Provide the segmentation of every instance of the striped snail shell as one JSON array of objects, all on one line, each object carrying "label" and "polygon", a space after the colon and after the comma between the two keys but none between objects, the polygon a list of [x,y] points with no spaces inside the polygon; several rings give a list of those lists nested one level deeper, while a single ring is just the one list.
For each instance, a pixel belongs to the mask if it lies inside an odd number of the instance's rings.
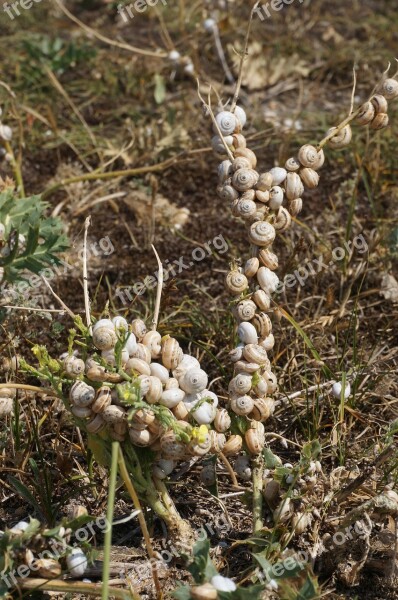
[{"label": "striped snail shell", "polygon": [[156,331],[150,331],[143,337],[142,344],[148,348],[150,352],[150,358],[155,359],[159,358],[161,354],[161,334]]},{"label": "striped snail shell", "polygon": [[274,347],[275,343],[275,339],[273,334],[269,333],[264,339],[260,340],[259,344],[268,352],[269,351]]},{"label": "striped snail shell", "polygon": [[391,100],[397,97],[398,95],[398,83],[395,79],[389,78],[383,82],[381,89],[383,96],[385,96],[387,100]]},{"label": "striped snail shell", "polygon": [[229,415],[227,410],[224,408],[220,409],[217,409],[216,415],[214,421],[214,426],[217,431],[221,433],[227,432],[230,427],[231,423],[231,419]]},{"label": "striped snail shell", "polygon": [[272,186],[278,186],[284,182],[286,178],[287,174],[287,170],[281,167],[275,167],[271,169],[270,169],[269,173],[271,174],[272,178]]},{"label": "striped snail shell", "polygon": [[299,174],[294,172],[289,172],[287,176],[285,184],[285,190],[288,200],[292,200],[296,198],[301,197],[304,191],[304,187]]},{"label": "striped snail shell", "polygon": [[82,407],[86,407],[90,405],[93,401],[95,397],[95,392],[94,388],[88,385],[82,381],[76,381],[72,386],[69,393],[69,398],[72,404],[76,406]]},{"label": "striped snail shell", "polygon": [[237,434],[238,435],[231,435],[224,446],[223,450],[223,454],[226,456],[234,456],[238,454],[241,450],[243,441],[241,436]]},{"label": "striped snail shell", "polygon": [[150,410],[146,409],[140,409],[134,414],[133,421],[135,423],[142,424],[146,426],[154,422],[155,418],[155,417],[154,413]]},{"label": "striped snail shell", "polygon": [[233,173],[239,170],[240,169],[250,169],[252,168],[251,161],[247,158],[243,156],[238,156],[233,160],[232,165],[232,171]]},{"label": "striped snail shell", "polygon": [[229,179],[222,185],[217,187],[217,193],[220,198],[221,199],[225,201],[231,202],[235,200],[239,197],[239,193],[237,191],[234,187],[228,183]]},{"label": "striped snail shell", "polygon": [[234,133],[232,137],[233,139],[233,147],[236,149],[246,148],[246,140],[245,136],[240,133]]},{"label": "striped snail shell", "polygon": [[248,322],[243,322],[238,326],[237,333],[239,338],[244,344],[253,343],[257,343],[258,339],[258,335],[256,330],[253,324]]},{"label": "striped snail shell", "polygon": [[[318,185],[319,181],[319,177],[318,173],[314,170],[306,167],[306,168],[301,169],[300,173],[299,174],[302,181],[304,185],[310,189],[314,189]],[[301,195],[300,193],[298,197],[302,196]]]},{"label": "striped snail shell", "polygon": [[215,119],[219,129],[222,135],[225,136],[233,134],[237,126],[237,121],[236,117],[232,112],[226,111],[221,111],[216,115]]},{"label": "striped snail shell", "polygon": [[213,151],[217,154],[222,155],[226,154],[226,149],[224,143],[224,141],[227,146],[232,146],[233,140],[232,136],[223,136],[222,139],[219,135],[215,135],[211,140],[211,145],[213,149]]},{"label": "striped snail shell", "polygon": [[360,108],[358,114],[356,118],[356,122],[360,125],[366,125],[370,123],[373,119],[375,115],[375,109],[373,105],[370,101],[366,101]]},{"label": "striped snail shell", "polygon": [[159,401],[160,404],[168,408],[172,408],[178,405],[178,403],[184,400],[185,396],[185,392],[181,389],[177,388],[162,391],[161,397]]},{"label": "striped snail shell", "polygon": [[125,366],[125,370],[127,374],[132,375],[136,374],[140,375],[141,374],[149,376],[151,373],[149,365],[147,362],[141,359],[133,357],[128,360]]},{"label": "striped snail shell", "polygon": [[252,384],[252,378],[249,374],[241,373],[231,379],[229,383],[228,390],[230,394],[237,395],[243,395],[247,393],[251,390]]},{"label": "striped snail shell", "polygon": [[226,438],[224,434],[213,430],[209,432],[211,444],[210,451],[217,454],[217,453],[222,452],[226,442]]},{"label": "striped snail shell", "polygon": [[219,183],[221,185],[229,178],[232,176],[232,162],[229,160],[223,160],[219,165],[217,170]]},{"label": "striped snail shell", "polygon": [[264,427],[261,422],[257,421],[251,421],[251,427],[245,432],[245,442],[248,449],[251,454],[257,455],[261,453],[264,447],[265,443]]},{"label": "striped snail shell", "polygon": [[268,190],[264,191],[258,190],[256,190],[255,194],[256,200],[265,204],[268,202],[269,202],[270,196],[270,191]]},{"label": "striped snail shell", "polygon": [[287,209],[283,207],[280,207],[280,208],[273,224],[275,230],[279,232],[283,232],[291,226],[291,216]]},{"label": "striped snail shell", "polygon": [[111,389],[107,386],[102,386],[97,392],[95,399],[91,406],[92,411],[96,413],[101,413],[110,405],[112,400],[111,393]]},{"label": "striped snail shell", "polygon": [[262,264],[264,266],[271,270],[275,270],[277,269],[279,264],[277,255],[274,253],[268,248],[262,248],[259,253],[259,260]]},{"label": "striped snail shell", "polygon": [[387,113],[377,113],[374,118],[370,125],[370,128],[374,130],[379,130],[384,128],[388,126],[389,121],[389,117]]},{"label": "striped snail shell", "polygon": [[234,466],[234,470],[237,476],[244,481],[250,481],[252,476],[252,471],[250,467],[250,458],[246,455],[239,455],[236,460]]},{"label": "striped snail shell", "polygon": [[253,169],[240,169],[235,172],[232,178],[232,184],[235,189],[242,192],[246,191],[254,187],[258,180],[259,176],[257,172]]},{"label": "striped snail shell", "polygon": [[265,221],[255,221],[251,226],[249,232],[249,238],[250,242],[258,246],[263,247],[269,246],[274,241],[276,233],[275,232],[275,228],[269,223]]},{"label": "striped snail shell", "polygon": [[317,170],[324,164],[325,159],[323,150],[318,151],[314,146],[309,144],[304,144],[300,149],[298,153],[298,159],[302,166],[310,168]]},{"label": "striped snail shell", "polygon": [[290,157],[286,162],[285,165],[285,169],[289,172],[293,172],[297,171],[301,168],[301,164],[298,158],[294,157]]},{"label": "striped snail shell", "polygon": [[242,300],[237,306],[237,314],[239,319],[243,321],[249,321],[253,318],[256,313],[257,308],[255,303],[251,300]]},{"label": "striped snail shell", "polygon": [[244,219],[248,219],[249,218],[256,213],[257,208],[255,202],[251,200],[247,199],[240,198],[234,207],[234,215],[238,216]]},{"label": "striped snail shell", "polygon": [[106,427],[106,424],[104,420],[100,414],[95,414],[91,416],[91,418],[87,421],[86,426],[86,428],[88,432],[94,434],[99,432]]},{"label": "striped snail shell", "polygon": [[260,369],[260,365],[258,365],[258,363],[249,362],[243,359],[238,361],[234,364],[234,371],[236,374],[243,373],[250,373],[252,374],[256,372]]},{"label": "striped snail shell", "polygon": [[270,309],[271,303],[271,299],[270,295],[265,292],[264,290],[258,290],[253,294],[252,298],[256,305],[260,310],[267,311]]},{"label": "striped snail shell", "polygon": [[247,395],[232,397],[230,401],[230,407],[232,411],[236,414],[240,416],[248,415],[252,412],[254,404],[253,399]]},{"label": "striped snail shell", "polygon": [[270,418],[272,415],[275,407],[275,403],[273,399],[269,398],[256,398],[254,401],[254,405],[253,410],[250,414],[249,418],[251,418],[257,421],[263,422]]},{"label": "striped snail shell", "polygon": [[[100,350],[107,350],[111,349],[115,347],[117,340],[117,336],[113,325],[112,323],[112,327],[107,326],[103,325],[97,326],[99,327],[94,326],[93,331],[93,345]],[[97,322],[100,323],[101,321]]]},{"label": "striped snail shell", "polygon": [[244,273],[247,278],[251,278],[256,274],[259,267],[259,259],[256,257],[252,257],[246,261],[244,268]]},{"label": "striped snail shell", "polygon": [[262,377],[266,380],[268,387],[268,393],[274,393],[278,388],[276,375],[270,371],[267,371],[262,374]]},{"label": "striped snail shell", "polygon": [[[352,132],[351,128],[349,124],[348,124],[329,140],[329,144],[331,148],[336,149],[340,149],[345,147],[350,144],[352,137]],[[338,128],[333,127],[328,130],[327,135],[329,135]]]},{"label": "striped snail shell", "polygon": [[237,346],[237,347],[230,351],[228,355],[230,359],[232,362],[236,362],[240,360],[242,358],[243,354],[243,349],[244,345],[242,344],[240,345]]},{"label": "striped snail shell", "polygon": [[206,373],[201,369],[193,368],[186,371],[179,381],[179,384],[182,390],[189,394],[203,391],[206,387],[208,382],[208,377]]},{"label": "striped snail shell", "polygon": [[376,114],[381,113],[387,113],[388,109],[388,102],[386,98],[382,95],[380,94],[376,94],[371,98],[371,102],[375,109]]},{"label": "striped snail shell", "polygon": [[147,329],[145,324],[143,320],[142,320],[138,318],[132,321],[131,326],[132,332],[136,337],[139,342],[141,342],[141,341],[147,332]]},{"label": "striped snail shell", "polygon": [[249,362],[253,362],[261,365],[267,362],[268,358],[266,350],[262,346],[258,344],[248,344],[244,347],[243,354],[244,358]]},{"label": "striped snail shell", "polygon": [[[163,387],[162,382],[157,376],[151,375],[149,378],[149,388],[145,396],[146,401],[150,404],[156,404],[160,399],[163,391]],[[151,371],[152,373],[152,368]]]},{"label": "striped snail shell", "polygon": [[301,211],[303,206],[303,202],[302,198],[296,198],[289,203],[288,207],[289,213],[293,216],[294,216],[298,215]]},{"label": "striped snail shell", "polygon": [[265,312],[261,312],[256,314],[252,321],[253,326],[255,327],[256,331],[261,338],[265,338],[271,333],[272,329],[272,323],[270,318]]},{"label": "striped snail shell", "polygon": [[278,276],[272,271],[267,267],[263,266],[258,269],[257,276],[257,280],[260,286],[266,293],[271,294],[278,288],[279,280]]},{"label": "striped snail shell", "polygon": [[101,415],[104,420],[108,423],[112,424],[126,420],[126,412],[122,407],[114,405],[109,405],[102,411]]},{"label": "striped snail shell", "polygon": [[148,429],[138,430],[130,427],[129,432],[129,437],[132,443],[135,445],[143,447],[149,446],[153,439],[153,435]]},{"label": "striped snail shell", "polygon": [[246,276],[242,273],[236,270],[232,270],[227,274],[226,281],[226,287],[232,294],[236,295],[240,295],[248,286],[248,281]]},{"label": "striped snail shell", "polygon": [[177,340],[171,337],[167,337],[162,343],[162,362],[164,366],[168,369],[172,370],[176,368],[183,358],[183,353],[181,349]]},{"label": "striped snail shell", "polygon": [[259,175],[259,178],[255,186],[257,190],[264,191],[269,191],[271,188],[273,184],[273,176],[271,172],[267,172]]},{"label": "striped snail shell", "polygon": [[64,359],[63,366],[66,373],[69,377],[75,378],[79,376],[84,373],[85,369],[85,365],[84,361],[80,359],[73,355],[72,356],[68,356]]},{"label": "striped snail shell", "polygon": [[269,194],[269,205],[272,210],[276,210],[282,205],[284,196],[284,190],[279,186],[274,186],[270,189]]},{"label": "striped snail shell", "polygon": [[160,380],[162,384],[166,383],[169,378],[169,372],[167,368],[159,363],[153,362],[150,365],[150,374]]},{"label": "striped snail shell", "polygon": [[[132,354],[132,358],[136,358],[141,360],[149,364],[151,363],[152,356],[151,355],[151,351],[148,345],[144,345],[144,343],[138,343],[135,350]],[[143,342],[145,338],[145,335],[142,341]],[[157,333],[155,332],[148,332],[151,333]]]},{"label": "striped snail shell", "polygon": [[248,160],[249,162],[249,168],[255,169],[255,168],[257,164],[257,158],[254,152],[248,148],[246,147],[244,148],[237,148],[234,154],[236,158],[244,158]]}]

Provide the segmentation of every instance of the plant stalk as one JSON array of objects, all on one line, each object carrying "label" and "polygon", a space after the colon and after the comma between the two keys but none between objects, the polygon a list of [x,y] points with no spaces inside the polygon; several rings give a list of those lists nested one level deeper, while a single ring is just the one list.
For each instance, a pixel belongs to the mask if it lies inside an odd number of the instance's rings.
[{"label": "plant stalk", "polygon": [[256,533],[262,529],[263,525],[262,509],[263,507],[263,498],[262,494],[263,486],[264,459],[261,453],[260,455],[252,459],[252,472],[253,494],[253,533]]}]

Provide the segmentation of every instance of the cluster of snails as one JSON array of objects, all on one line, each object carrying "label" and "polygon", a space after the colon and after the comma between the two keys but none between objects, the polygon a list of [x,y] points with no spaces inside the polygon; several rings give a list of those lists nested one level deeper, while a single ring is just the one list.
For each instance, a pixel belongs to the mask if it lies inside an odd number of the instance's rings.
[{"label": "cluster of snails", "polygon": [[21,521],[4,532],[0,532],[0,537],[7,535],[9,545],[14,546],[13,557],[13,565],[25,566],[29,575],[52,579],[60,577],[65,569],[70,576],[77,578],[82,577],[87,569],[88,563],[87,557],[81,548],[77,547],[72,548],[68,546],[72,531],[63,527],[59,528],[56,537],[51,537],[46,530],[34,534],[27,539],[22,539],[30,524],[26,521]]},{"label": "cluster of snails", "polygon": [[[129,326],[125,318],[117,316],[112,319],[100,319],[93,325],[92,338],[93,345],[101,353],[83,360],[73,354],[67,354],[61,357],[63,370],[66,376],[75,380],[69,391],[70,409],[74,416],[84,420],[87,431],[93,435],[107,429],[110,438],[120,441],[130,440],[133,445],[140,447],[148,447],[157,453],[158,460],[154,466],[154,474],[161,479],[169,475],[179,460],[221,451],[230,455],[238,453],[242,445],[240,436],[225,437],[231,423],[227,410],[218,407],[218,395],[207,389],[208,377],[196,358],[184,353],[177,340],[167,335],[163,337],[155,330],[147,330],[145,323],[140,319],[134,319]],[[135,385],[138,408],[125,403],[125,392],[133,380]],[[114,369],[119,359],[121,368]]]}]

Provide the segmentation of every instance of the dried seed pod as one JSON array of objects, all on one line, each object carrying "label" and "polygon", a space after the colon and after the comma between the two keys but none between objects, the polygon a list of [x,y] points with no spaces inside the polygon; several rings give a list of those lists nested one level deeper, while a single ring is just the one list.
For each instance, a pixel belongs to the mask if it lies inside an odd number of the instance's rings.
[{"label": "dried seed pod", "polygon": [[277,269],[279,265],[278,258],[276,254],[272,252],[269,248],[262,248],[259,253],[259,260],[265,268],[266,267],[273,271]]},{"label": "dried seed pod", "polygon": [[182,350],[179,345],[178,341],[171,337],[167,337],[162,343],[162,361],[164,366],[168,369],[172,370],[176,368],[183,358],[183,354]]},{"label": "dried seed pod", "polygon": [[222,408],[223,409],[217,409],[216,415],[214,421],[214,426],[216,430],[220,433],[225,433],[230,428],[231,424],[231,419],[226,409]]},{"label": "dried seed pod", "polygon": [[76,381],[72,386],[69,393],[69,398],[72,404],[76,406],[82,407],[86,407],[92,404],[95,397],[95,392],[94,388],[88,385],[82,381]]},{"label": "dried seed pod", "polygon": [[185,392],[181,389],[173,388],[175,389],[164,390],[159,401],[160,404],[169,408],[173,408],[183,401],[185,397]]},{"label": "dried seed pod", "polygon": [[289,172],[293,172],[297,171],[301,168],[301,164],[298,158],[294,157],[290,157],[286,162],[285,165],[285,169]]},{"label": "dried seed pod", "polygon": [[273,184],[273,176],[271,172],[267,172],[259,175],[259,178],[255,186],[256,190],[265,191],[269,191],[271,188]]},{"label": "dried seed pod", "polygon": [[288,209],[291,215],[293,216],[297,216],[301,211],[303,206],[303,202],[301,198],[297,198],[295,199],[289,203]]},{"label": "dried seed pod", "polygon": [[140,342],[141,342],[147,332],[147,329],[145,324],[143,320],[137,318],[132,321],[131,326],[132,332],[136,337],[136,339]]},{"label": "dried seed pod", "polygon": [[231,435],[226,442],[223,449],[223,454],[226,456],[234,456],[240,452],[242,447],[242,437],[239,435]]},{"label": "dried seed pod", "polygon": [[271,299],[270,295],[265,292],[264,290],[257,290],[252,296],[252,298],[256,305],[260,310],[267,311],[270,309],[271,303]]},{"label": "dried seed pod", "polygon": [[150,355],[150,360],[146,362],[150,363],[152,359],[158,359],[161,354],[161,335],[156,331],[150,331],[143,337],[142,344],[149,349]]},{"label": "dried seed pod", "polygon": [[386,113],[380,113],[376,114],[373,120],[370,125],[370,128],[374,130],[379,130],[384,128],[388,126],[389,120],[388,114]]},{"label": "dried seed pod", "polygon": [[254,152],[245,146],[244,148],[238,148],[236,149],[234,154],[236,158],[244,158],[248,160],[249,162],[249,168],[255,169],[255,168],[257,164],[257,158]]},{"label": "dried seed pod", "polygon": [[258,335],[256,330],[253,324],[247,322],[243,322],[238,326],[237,333],[239,338],[244,344],[253,343],[257,343],[258,339]]},{"label": "dried seed pod", "polygon": [[276,291],[278,287],[279,283],[279,279],[277,275],[270,268],[263,266],[259,268],[259,269],[256,275],[258,282],[260,286],[266,293],[270,295]]},{"label": "dried seed pod", "polygon": [[290,172],[287,176],[285,186],[286,196],[290,201],[296,198],[301,197],[304,191],[304,187],[299,174],[295,172]]},{"label": "dried seed pod", "polygon": [[243,354],[244,358],[250,363],[256,363],[260,365],[266,364],[268,360],[267,352],[263,347],[257,344],[248,344],[244,347]]},{"label": "dried seed pod", "polygon": [[247,278],[251,278],[256,274],[259,267],[259,259],[256,257],[252,257],[246,261],[244,268],[244,273]]},{"label": "dried seed pod", "polygon": [[242,396],[233,396],[230,400],[230,407],[232,411],[236,414],[241,416],[250,414],[252,411],[254,406],[254,402],[252,398],[246,394]]},{"label": "dried seed pod", "polygon": [[234,470],[237,476],[241,479],[245,481],[251,481],[252,471],[250,467],[250,458],[245,454],[243,455],[239,455],[236,460],[234,466]]},{"label": "dried seed pod", "polygon": [[241,321],[249,321],[253,318],[256,313],[257,308],[255,303],[251,300],[244,300],[238,303],[236,308],[236,312],[238,317]]},{"label": "dried seed pod", "polygon": [[247,393],[251,390],[252,384],[252,377],[248,374],[241,373],[232,378],[229,383],[228,390],[230,394],[237,395],[243,395]]},{"label": "dried seed pod", "polygon": [[[340,149],[345,147],[349,145],[351,141],[352,137],[352,132],[351,128],[349,124],[348,124],[343,128],[335,135],[328,142],[331,148],[336,149]],[[331,134],[335,130],[338,128],[333,127],[328,130],[327,135]]]},{"label": "dried seed pod", "polygon": [[101,413],[111,404],[112,398],[111,393],[111,389],[107,386],[102,386],[97,392],[95,399],[91,406],[92,411],[96,413]]},{"label": "dried seed pod", "polygon": [[386,98],[382,95],[380,94],[376,94],[371,98],[371,102],[375,110],[376,115],[380,113],[387,113],[388,109],[388,102]]},{"label": "dried seed pod", "polygon": [[273,224],[275,230],[279,232],[280,233],[284,231],[290,227],[291,223],[291,216],[287,209],[283,207],[282,206],[279,210],[279,211]]},{"label": "dried seed pod", "polygon": [[360,108],[360,109],[356,118],[356,122],[360,125],[366,125],[370,123],[373,119],[375,115],[375,109],[373,105],[370,101],[368,101],[363,104]]},{"label": "dried seed pod", "polygon": [[102,418],[109,424],[113,424],[124,421],[126,418],[126,413],[124,409],[118,406],[112,405],[106,407],[101,414]]},{"label": "dried seed pod", "polygon": [[181,388],[185,392],[189,394],[196,393],[203,391],[206,387],[208,382],[208,377],[206,373],[201,369],[193,368],[185,372],[179,380],[179,384]]},{"label": "dried seed pod", "polygon": [[130,358],[127,362],[125,366],[125,370],[127,374],[132,375],[142,374],[149,376],[151,373],[149,365],[146,361],[138,358]]},{"label": "dried seed pod", "polygon": [[272,178],[272,186],[278,186],[282,184],[285,180],[287,175],[287,170],[281,167],[275,167],[271,169],[270,169],[269,173],[271,174]]},{"label": "dried seed pod", "polygon": [[274,400],[271,398],[255,398],[254,403],[253,410],[248,417],[257,421],[263,422],[270,418],[274,412],[275,404]]},{"label": "dried seed pod", "polygon": [[391,100],[397,97],[398,95],[398,81],[392,78],[387,78],[383,83],[381,89],[381,91],[383,95],[387,100]]},{"label": "dried seed pod", "polygon": [[[308,187],[309,189],[313,189],[318,186],[319,181],[319,177],[318,173],[314,170],[310,168],[304,168],[300,170],[299,174],[302,181],[304,185]],[[300,194],[298,197],[302,195]]]},{"label": "dried seed pod", "polygon": [[241,169],[234,173],[232,180],[232,185],[237,191],[243,192],[248,190],[254,187],[257,183],[259,178],[259,174],[253,169]]},{"label": "dried seed pod", "polygon": [[276,233],[274,227],[269,223],[265,221],[257,221],[252,224],[249,231],[249,239],[251,243],[261,247],[266,247],[271,245],[275,238]]}]

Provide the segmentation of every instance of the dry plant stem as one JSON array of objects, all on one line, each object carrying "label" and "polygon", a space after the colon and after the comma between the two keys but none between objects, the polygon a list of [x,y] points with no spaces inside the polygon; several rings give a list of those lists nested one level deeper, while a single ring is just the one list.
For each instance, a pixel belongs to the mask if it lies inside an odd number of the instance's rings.
[{"label": "dry plant stem", "polygon": [[19,162],[16,158],[13,151],[11,144],[7,141],[3,141],[4,148],[11,158],[11,165],[13,169],[20,197],[24,197],[25,193],[23,180]]},{"label": "dry plant stem", "polygon": [[154,246],[155,245],[151,245],[153,251],[156,257],[158,264],[159,269],[158,272],[158,280],[156,298],[153,320],[152,321],[152,331],[156,331],[158,324],[161,299],[163,284],[163,267],[158,254]]},{"label": "dry plant stem", "polygon": [[158,52],[147,50],[133,46],[124,42],[118,42],[100,34],[95,30],[85,24],[72,14],[63,4],[60,0],[54,0],[57,5],[67,17],[80,27],[87,33],[93,36],[97,39],[109,45],[130,51],[130,52],[146,56],[150,56],[156,58],[167,58],[168,54],[163,51]]},{"label": "dry plant stem", "polygon": [[118,462],[119,442],[116,441],[112,443],[112,452],[108,494],[107,517],[107,521],[109,525],[105,534],[102,579],[102,600],[107,600],[109,593],[109,585],[110,563],[111,555],[112,533],[112,527],[114,511],[116,482],[118,467]]},{"label": "dry plant stem", "polygon": [[84,231],[83,254],[83,278],[84,298],[86,318],[87,327],[88,327],[90,335],[92,334],[91,318],[90,311],[90,302],[88,286],[88,280],[87,257],[87,239],[88,229],[91,223],[91,218],[90,216],[86,218],[84,226]]},{"label": "dry plant stem", "polygon": [[235,84],[235,80],[228,66],[220,37],[219,29],[216,23],[213,28],[213,34],[217,53],[227,79],[231,84]]},{"label": "dry plant stem", "polygon": [[254,5],[251,11],[250,15],[247,29],[246,34],[244,48],[241,58],[239,68],[238,78],[236,84],[233,98],[230,111],[234,112],[239,96],[240,91],[242,83],[243,75],[243,66],[245,58],[247,54],[248,47],[251,27],[252,22],[254,14],[254,12],[258,6],[259,2],[258,0]]},{"label": "dry plant stem", "polygon": [[45,388],[41,388],[39,387],[26,384],[12,383],[1,383],[0,385],[0,389],[5,388],[18,389],[37,392],[43,394],[51,395],[53,397],[58,397],[54,392],[54,390]]},{"label": "dry plant stem", "polygon": [[41,275],[41,277],[47,287],[50,291],[54,297],[60,304],[62,306],[72,319],[75,319],[75,315],[66,305],[59,296],[55,293],[47,279],[46,279],[44,275]]},{"label": "dry plant stem", "polygon": [[[140,511],[138,514],[138,518],[142,531],[148,555],[152,559],[156,559],[150,537],[145,518],[143,514],[140,502],[132,481],[129,475],[120,445],[118,448],[118,460],[119,470],[125,485],[132,499],[135,509]],[[151,560],[152,574],[156,590],[157,598],[161,600],[162,594],[156,566],[156,560]]]},{"label": "dry plant stem", "polygon": [[225,148],[227,154],[231,161],[233,161],[234,157],[231,151],[227,145],[216,120],[213,112],[211,106],[211,102],[210,97],[212,89],[211,86],[208,92],[208,103],[205,102],[200,92],[200,83],[198,78],[197,81],[197,94],[204,107],[206,108],[210,116],[218,134]]},{"label": "dry plant stem", "polygon": [[219,452],[218,455],[221,460],[226,468],[231,478],[233,485],[237,487],[240,487],[234,471],[230,463],[225,455],[221,452]]},{"label": "dry plant stem", "polygon": [[253,507],[252,511],[253,515],[253,534],[259,531],[263,528],[262,509],[263,503],[262,498],[264,462],[262,454],[252,459],[252,471],[253,493]]},{"label": "dry plant stem", "polygon": [[[26,578],[22,579],[18,579],[17,582],[18,588],[22,590],[38,590],[65,593],[71,593],[75,595],[82,594],[97,597],[101,597],[102,591],[102,586],[98,584],[79,582],[70,582],[58,580],[51,580],[35,578]],[[115,598],[121,600],[141,600],[141,596],[135,592],[114,588],[110,588],[108,598]]]}]

